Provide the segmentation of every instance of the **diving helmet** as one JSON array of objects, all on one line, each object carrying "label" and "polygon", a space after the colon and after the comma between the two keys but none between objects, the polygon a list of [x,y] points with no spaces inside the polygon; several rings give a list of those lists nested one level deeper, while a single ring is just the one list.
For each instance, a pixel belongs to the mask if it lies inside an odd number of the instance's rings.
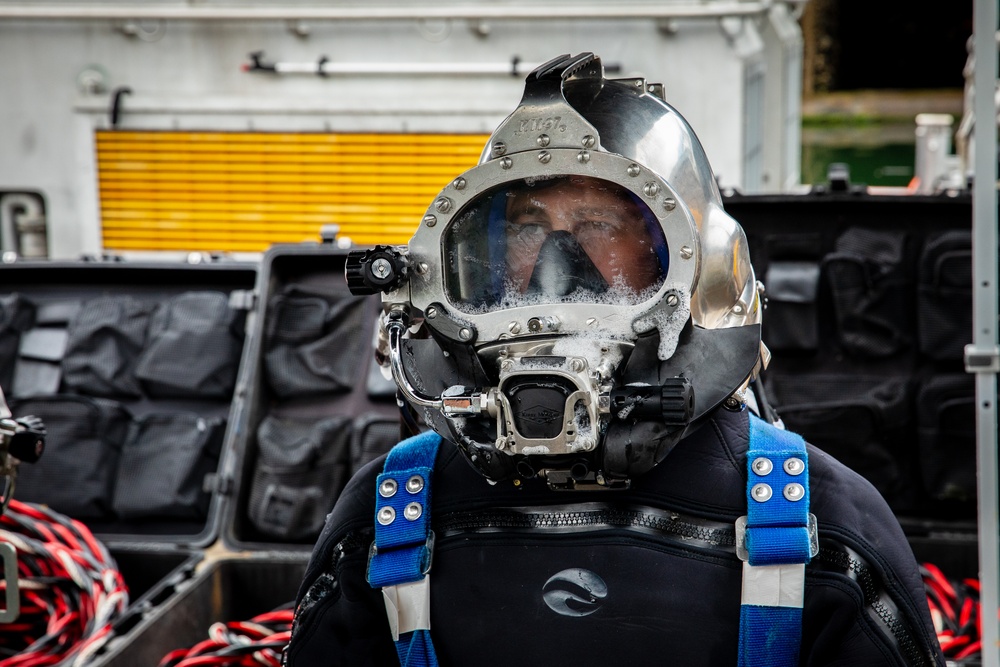
[{"label": "diving helmet", "polygon": [[663,100],[663,87],[638,78],[606,79],[599,57],[586,53],[552,59],[528,75],[521,103],[492,134],[478,165],[455,178],[432,202],[408,246],[380,246],[350,254],[346,270],[349,285],[356,295],[382,292],[381,351],[403,399],[427,425],[457,444],[470,463],[489,480],[542,476],[553,489],[627,489],[631,479],[655,466],[702,418],[725,401],[735,404],[761,362],[760,301],[743,230],[724,210],[712,170],[697,137],[680,114]]}]

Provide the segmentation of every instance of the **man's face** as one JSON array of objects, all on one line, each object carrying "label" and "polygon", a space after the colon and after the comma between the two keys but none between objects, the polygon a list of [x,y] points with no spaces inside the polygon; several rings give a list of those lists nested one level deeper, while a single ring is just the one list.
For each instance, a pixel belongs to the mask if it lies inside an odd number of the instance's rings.
[{"label": "man's face", "polygon": [[563,230],[573,235],[609,285],[626,287],[638,294],[658,281],[660,271],[656,253],[644,218],[635,201],[624,191],[613,184],[589,177],[571,176],[552,184],[520,189],[509,200],[507,206],[506,246],[508,274],[519,291],[525,292],[535,266],[539,251],[549,233]]}]

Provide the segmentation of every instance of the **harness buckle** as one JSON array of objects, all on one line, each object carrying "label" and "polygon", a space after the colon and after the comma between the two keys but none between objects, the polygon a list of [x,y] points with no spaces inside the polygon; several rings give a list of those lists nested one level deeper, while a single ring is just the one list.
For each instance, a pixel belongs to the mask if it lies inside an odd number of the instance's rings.
[{"label": "harness buckle", "polygon": [[[746,544],[746,535],[748,518],[746,514],[736,519],[735,526],[736,556],[742,561],[749,562],[749,554]],[[814,558],[819,552],[818,525],[817,520],[814,514],[809,513],[806,527],[809,538],[809,559]]]}]

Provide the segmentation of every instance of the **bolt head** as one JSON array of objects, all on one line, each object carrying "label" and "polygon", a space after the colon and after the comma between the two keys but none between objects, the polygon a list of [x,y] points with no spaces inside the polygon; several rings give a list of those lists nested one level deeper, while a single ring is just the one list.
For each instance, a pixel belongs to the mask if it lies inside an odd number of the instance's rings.
[{"label": "bolt head", "polygon": [[548,164],[551,160],[551,154],[547,151],[540,151],[538,155],[538,160],[543,164]]},{"label": "bolt head", "polygon": [[627,174],[631,177],[636,177],[641,173],[641,169],[638,165],[633,163],[627,167]]},{"label": "bolt head", "polygon": [[643,190],[644,194],[648,197],[655,197],[659,192],[659,185],[654,182],[649,182],[644,185]]},{"label": "bolt head", "polygon": [[587,164],[590,160],[590,152],[587,150],[581,150],[577,155],[577,161],[583,164]]},{"label": "bolt head", "polygon": [[693,255],[693,251],[691,247],[685,245],[681,247],[679,252],[681,257],[684,259],[690,259]]},{"label": "bolt head", "polygon": [[391,273],[391,264],[386,258],[380,258],[371,263],[371,269],[372,273],[379,278],[384,278]]},{"label": "bolt head", "polygon": [[585,148],[593,148],[596,144],[596,139],[591,135],[585,135],[582,139],[582,146]]},{"label": "bolt head", "polygon": [[802,499],[804,496],[805,491],[803,485],[796,483],[790,483],[784,487],[783,494],[786,499],[792,502],[796,502]]},{"label": "bolt head", "polygon": [[789,457],[784,463],[783,467],[786,473],[793,476],[799,475],[804,471],[805,465],[803,461],[796,457]]},{"label": "bolt head", "polygon": [[459,330],[458,335],[461,340],[470,340],[472,337],[472,331],[468,328],[464,327]]},{"label": "bolt head", "polygon": [[673,211],[676,207],[676,200],[672,198],[668,197],[663,200],[663,208],[668,211]]},{"label": "bolt head", "polygon": [[492,147],[492,152],[494,156],[501,156],[507,153],[507,148],[505,143],[501,142],[495,142]]},{"label": "bolt head", "polygon": [[409,521],[416,521],[422,514],[422,507],[420,503],[414,502],[407,505],[404,510],[404,516]]},{"label": "bolt head", "polygon": [[453,187],[457,190],[462,190],[466,187],[467,183],[465,178],[460,177],[453,180]]},{"label": "bolt head", "polygon": [[751,463],[754,473],[760,476],[765,476],[771,472],[773,468],[773,464],[770,459],[763,457],[758,457]]},{"label": "bolt head", "polygon": [[433,319],[437,317],[438,313],[437,309],[432,306],[426,309],[425,314],[426,319]]},{"label": "bolt head", "polygon": [[500,165],[502,169],[506,170],[512,168],[512,161],[509,157],[505,157],[500,160]]},{"label": "bolt head", "polygon": [[408,480],[406,484],[406,489],[409,493],[414,494],[419,493],[424,487],[424,479],[419,475],[413,475]]},{"label": "bolt head", "polygon": [[537,137],[536,143],[541,147],[547,147],[550,143],[550,137],[546,134],[542,134]]},{"label": "bolt head", "polygon": [[445,197],[441,197],[435,201],[435,207],[438,211],[442,213],[446,213],[450,211],[452,207],[452,201]]},{"label": "bolt head", "polygon": [[388,498],[394,496],[398,488],[397,482],[394,479],[388,478],[383,480],[379,487],[379,492],[382,497]]},{"label": "bolt head", "polygon": [[423,222],[427,227],[432,227],[436,225],[437,220],[436,216],[432,215],[427,215],[423,218]]}]

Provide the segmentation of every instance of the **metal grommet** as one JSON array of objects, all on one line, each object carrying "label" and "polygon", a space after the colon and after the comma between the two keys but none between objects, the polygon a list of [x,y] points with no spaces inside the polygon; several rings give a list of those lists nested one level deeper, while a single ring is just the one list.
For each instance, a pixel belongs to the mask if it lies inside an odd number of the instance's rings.
[{"label": "metal grommet", "polygon": [[771,460],[765,457],[758,457],[753,461],[751,465],[753,472],[760,476],[765,476],[772,471],[773,467]]},{"label": "metal grommet", "polygon": [[784,462],[783,467],[786,473],[793,476],[801,474],[805,470],[805,465],[803,461],[796,457],[791,457]]},{"label": "metal grommet", "polygon": [[422,507],[420,503],[412,502],[405,507],[404,512],[405,518],[410,521],[415,521],[422,515]]},{"label": "metal grommet", "polygon": [[424,479],[419,475],[413,475],[408,480],[406,484],[406,490],[412,494],[418,494],[424,487]]},{"label": "metal grommet", "polygon": [[772,495],[772,489],[768,484],[762,483],[758,483],[751,488],[751,497],[758,502],[764,502],[770,499]]},{"label": "metal grommet", "polygon": [[395,510],[391,507],[384,507],[378,511],[377,518],[378,522],[382,525],[389,525],[395,520]]},{"label": "metal grommet", "polygon": [[783,492],[784,497],[788,500],[794,502],[801,500],[804,496],[805,491],[803,485],[796,483],[792,483],[785,486]]},{"label": "metal grommet", "polygon": [[379,486],[379,494],[385,498],[390,498],[397,492],[398,486],[397,482],[394,479],[388,478],[383,480]]}]

